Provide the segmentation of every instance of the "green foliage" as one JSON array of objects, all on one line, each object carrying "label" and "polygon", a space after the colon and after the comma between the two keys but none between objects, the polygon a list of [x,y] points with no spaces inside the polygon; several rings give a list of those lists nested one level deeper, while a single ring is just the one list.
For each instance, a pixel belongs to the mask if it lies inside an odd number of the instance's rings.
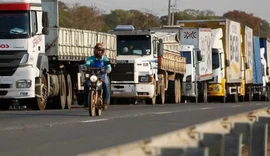
[{"label": "green foliage", "polygon": [[[125,10],[119,9],[113,10],[108,14],[104,14],[101,10],[94,6],[82,6],[78,4],[74,4],[69,8],[64,2],[59,2],[59,9],[60,7],[59,16],[59,23],[61,27],[73,28],[90,30],[108,32],[106,31],[111,30],[117,25],[123,24],[132,25],[137,29],[147,29],[153,27],[157,27],[161,25],[166,25],[168,20],[168,16],[167,15],[159,17],[153,14],[144,12],[137,10]],[[209,10],[201,10],[187,9],[182,11],[176,12],[174,15],[174,24],[178,20],[185,20],[208,19],[227,18],[241,23],[250,27],[254,30],[254,35],[270,37],[270,27],[267,21],[248,13],[241,11],[236,10],[230,11],[226,13],[222,16],[217,16],[213,11]]]}]

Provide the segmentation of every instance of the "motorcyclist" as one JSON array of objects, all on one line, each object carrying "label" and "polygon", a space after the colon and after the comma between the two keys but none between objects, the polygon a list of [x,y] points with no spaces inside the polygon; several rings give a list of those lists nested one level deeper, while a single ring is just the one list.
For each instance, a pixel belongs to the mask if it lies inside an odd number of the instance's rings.
[{"label": "motorcyclist", "polygon": [[[91,67],[93,64],[95,60],[99,60],[105,62],[109,61],[109,59],[104,56],[103,55],[105,51],[105,50],[102,43],[97,43],[94,48],[94,56],[91,56],[86,59],[86,63],[84,64],[84,68]],[[108,104],[108,103],[110,96],[109,83],[106,75],[110,73],[112,69],[110,64],[109,64],[105,66],[106,72],[104,78],[104,82],[102,83],[103,91],[103,103],[104,109]],[[86,80],[84,83],[84,107],[88,107],[88,102],[87,104],[88,99],[89,89],[89,80]]]}]

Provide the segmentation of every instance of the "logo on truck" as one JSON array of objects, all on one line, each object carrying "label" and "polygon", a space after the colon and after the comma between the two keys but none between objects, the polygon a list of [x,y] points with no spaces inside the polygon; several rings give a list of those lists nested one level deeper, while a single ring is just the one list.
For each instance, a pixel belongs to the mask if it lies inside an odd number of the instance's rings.
[{"label": "logo on truck", "polygon": [[197,32],[193,31],[191,32],[184,32],[185,36],[183,37],[186,39],[192,38],[190,39],[196,39],[196,35],[195,37],[196,33]]},{"label": "logo on truck", "polygon": [[0,44],[0,48],[2,49],[9,48],[9,45],[7,44]]}]

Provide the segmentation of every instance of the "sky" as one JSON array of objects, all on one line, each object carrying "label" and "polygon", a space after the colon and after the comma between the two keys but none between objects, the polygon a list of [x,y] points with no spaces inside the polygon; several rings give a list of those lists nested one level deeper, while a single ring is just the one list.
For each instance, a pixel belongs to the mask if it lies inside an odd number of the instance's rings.
[{"label": "sky", "polygon": [[[270,23],[270,0],[171,0],[172,4],[176,4],[176,8],[179,12],[185,9],[212,10],[218,15],[221,15],[227,11],[236,10],[241,10],[249,13],[253,13],[254,15],[266,20]],[[79,3],[85,5],[94,5],[108,13],[112,10],[117,9],[136,9],[142,11],[147,11],[159,16],[166,15],[168,14],[168,0],[59,0],[65,3]]]}]

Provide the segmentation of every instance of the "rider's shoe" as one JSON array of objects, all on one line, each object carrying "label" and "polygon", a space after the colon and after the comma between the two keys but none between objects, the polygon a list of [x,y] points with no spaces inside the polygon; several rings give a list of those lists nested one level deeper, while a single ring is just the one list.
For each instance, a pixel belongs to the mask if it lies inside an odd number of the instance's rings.
[{"label": "rider's shoe", "polygon": [[108,108],[108,103],[106,102],[103,103],[103,108],[104,110]]}]

